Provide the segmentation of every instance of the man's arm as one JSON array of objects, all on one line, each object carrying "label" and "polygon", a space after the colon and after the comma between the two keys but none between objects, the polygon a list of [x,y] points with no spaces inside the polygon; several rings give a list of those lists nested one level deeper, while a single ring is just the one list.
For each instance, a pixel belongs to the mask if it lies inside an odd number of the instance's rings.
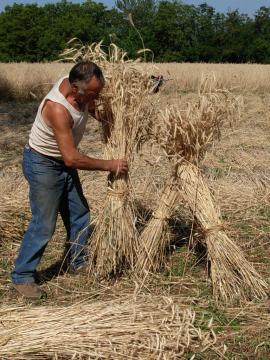
[{"label": "man's arm", "polygon": [[76,149],[74,142],[72,131],[72,120],[67,110],[62,105],[57,103],[47,102],[42,114],[49,124],[53,131],[64,162],[66,166],[79,169],[90,170],[100,170],[118,173],[124,173],[128,171],[128,166],[126,160],[122,159],[118,160],[105,160],[92,158],[82,154]]}]

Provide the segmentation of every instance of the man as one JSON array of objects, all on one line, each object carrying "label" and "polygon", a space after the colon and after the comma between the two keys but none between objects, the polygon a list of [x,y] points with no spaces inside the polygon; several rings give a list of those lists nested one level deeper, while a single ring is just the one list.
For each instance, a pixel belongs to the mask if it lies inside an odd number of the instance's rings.
[{"label": "man", "polygon": [[125,159],[111,160],[94,159],[80,153],[77,148],[84,132],[89,112],[94,113],[95,102],[104,85],[104,78],[101,70],[95,63],[84,61],[77,64],[72,68],[68,77],[60,79],[40,104],[29,138],[29,143],[25,147],[23,157],[23,172],[29,184],[29,197],[32,214],[32,219],[23,238],[14,269],[11,274],[13,285],[16,290],[27,298],[36,299],[46,297],[46,293],[36,286],[34,277],[36,268],[49,241],[54,233],[58,211],[61,215],[67,232],[69,243],[69,249],[67,259],[73,272],[79,271],[85,267],[86,255],[84,250],[89,234],[89,226],[90,216],[88,204],[83,194],[78,174],[76,169],[93,170],[98,170],[121,173],[125,173],[129,170]]}]

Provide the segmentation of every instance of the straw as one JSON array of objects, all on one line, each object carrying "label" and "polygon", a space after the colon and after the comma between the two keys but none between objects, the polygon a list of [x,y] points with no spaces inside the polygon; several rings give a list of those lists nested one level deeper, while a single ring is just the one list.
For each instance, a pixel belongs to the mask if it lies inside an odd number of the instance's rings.
[{"label": "straw", "polygon": [[[177,359],[185,358],[185,356],[204,352],[208,349],[213,349],[216,342],[216,336],[212,327],[212,322],[200,321],[192,309],[182,309],[169,298],[150,296],[152,297],[138,297],[136,301],[127,298],[118,300],[90,303],[84,302],[67,307],[47,306],[27,308],[12,306],[2,306],[0,312],[1,319],[0,332],[0,358],[5,359],[19,359],[23,360],[68,358],[70,359]],[[202,328],[195,325],[199,322]]]}]

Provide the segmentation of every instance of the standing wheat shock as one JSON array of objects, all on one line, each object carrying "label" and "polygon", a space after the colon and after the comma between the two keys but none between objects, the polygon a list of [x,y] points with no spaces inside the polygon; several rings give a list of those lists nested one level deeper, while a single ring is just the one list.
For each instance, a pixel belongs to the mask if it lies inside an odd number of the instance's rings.
[{"label": "standing wheat shock", "polygon": [[[106,53],[99,43],[71,52],[76,60],[81,58],[96,61],[104,71],[106,82],[104,90],[97,104],[97,116],[102,124],[102,136],[105,143],[104,158],[109,160],[114,159],[127,159],[130,169],[132,166],[134,154],[143,133],[143,127],[153,112],[154,106],[149,100],[150,81],[148,76],[137,69],[134,62],[128,61],[125,53],[115,45],[111,44]],[[106,277],[121,272],[125,269],[134,267],[135,260],[138,249],[138,234],[135,226],[136,216],[134,211],[131,180],[129,176],[110,174],[108,178],[108,189],[103,208],[95,221],[95,227],[90,240],[90,247],[91,259],[90,264],[91,272],[100,277]]]},{"label": "standing wheat shock", "polygon": [[225,112],[231,118],[234,113],[234,109],[238,109],[236,105],[237,100],[231,102],[231,94],[223,90],[216,91],[212,90],[215,86],[215,78],[211,77],[207,77],[203,79],[199,91],[197,101],[187,104],[186,109],[180,110],[174,107],[166,109],[160,112],[158,118],[150,118],[148,124],[148,137],[158,143],[165,152],[170,161],[171,167],[171,175],[160,194],[157,208],[141,234],[139,239],[140,249],[136,265],[136,272],[140,277],[148,271],[156,271],[161,268],[165,261],[165,250],[170,241],[168,225],[168,220],[173,210],[178,194],[178,186],[177,169],[179,165],[184,159],[196,161],[204,155],[207,147],[214,137],[218,137],[220,130],[220,123],[223,121]]},{"label": "standing wheat shock", "polygon": [[[105,118],[103,132],[105,143],[105,150],[104,155],[106,159],[126,158],[131,168],[134,154],[142,131],[143,124],[152,113],[152,108],[148,100],[148,87],[144,77],[136,70],[123,64],[117,64],[111,71],[109,87],[100,100],[104,103],[103,110]],[[107,195],[103,209],[99,215],[95,230],[91,239],[92,267],[95,272],[100,276],[107,276],[111,274],[120,272],[127,268],[133,268],[138,251],[138,234],[135,226],[136,216],[134,211],[131,181],[129,176],[115,176],[111,173],[108,179],[108,188]],[[111,123],[106,122],[109,118]]]},{"label": "standing wheat shock", "polygon": [[[228,303],[238,299],[264,298],[266,294],[267,285],[253,267],[246,259],[241,249],[234,244],[225,233],[219,214],[207,185],[198,167],[199,161],[204,157],[208,147],[220,134],[221,125],[225,122],[231,122],[239,116],[241,107],[241,99],[234,96],[227,90],[218,89],[214,76],[203,76],[196,101],[188,103],[184,110],[180,110],[175,107],[168,108],[160,113],[159,121],[149,125],[152,137],[158,142],[165,152],[171,164],[173,181],[178,184],[179,194],[189,207],[196,222],[202,231],[203,242],[206,247],[211,266],[211,276],[215,301]],[[162,243],[162,236],[156,238],[156,246]],[[145,261],[152,245],[145,252]]]}]

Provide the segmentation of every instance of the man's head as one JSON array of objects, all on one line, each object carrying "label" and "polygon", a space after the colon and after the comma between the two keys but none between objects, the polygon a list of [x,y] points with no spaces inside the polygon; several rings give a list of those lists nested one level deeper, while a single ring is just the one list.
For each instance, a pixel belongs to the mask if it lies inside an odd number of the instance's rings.
[{"label": "man's head", "polygon": [[69,74],[69,81],[71,86],[72,92],[77,100],[83,103],[87,103],[92,101],[97,98],[105,83],[104,77],[100,68],[94,63],[90,61],[82,61],[73,66]]}]

